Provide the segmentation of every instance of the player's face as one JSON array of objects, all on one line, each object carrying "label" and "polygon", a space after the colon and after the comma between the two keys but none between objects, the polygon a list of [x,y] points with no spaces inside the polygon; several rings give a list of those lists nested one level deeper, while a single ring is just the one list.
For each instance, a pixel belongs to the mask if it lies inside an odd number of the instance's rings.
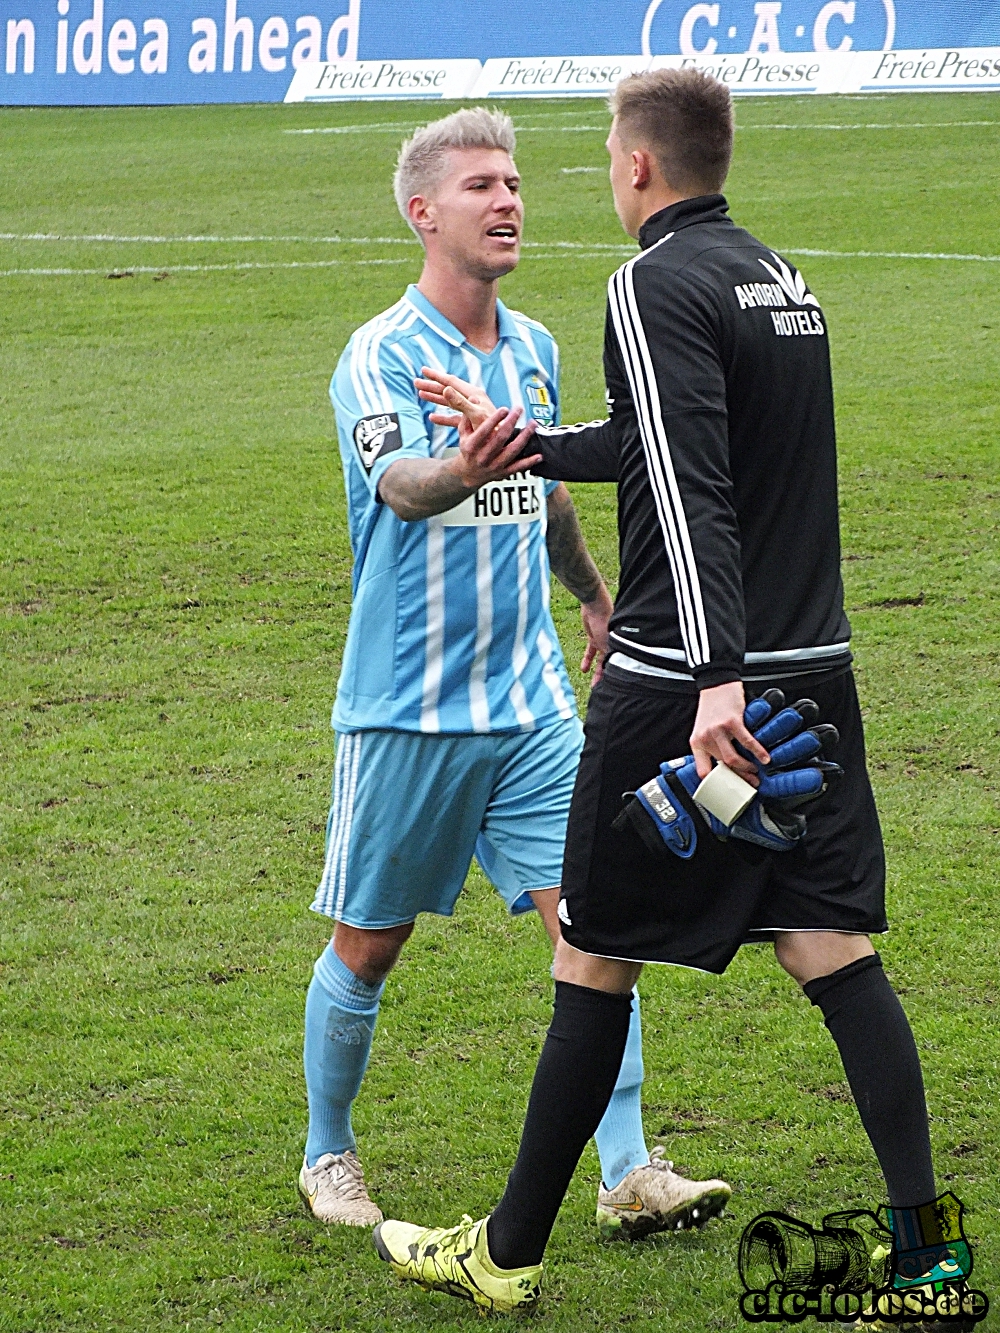
[{"label": "player's face", "polygon": [[642,219],[642,195],[634,186],[635,166],[631,151],[625,147],[617,131],[617,120],[614,120],[606,144],[610,157],[610,180],[616,212],[626,233],[637,238]]},{"label": "player's face", "polygon": [[426,206],[437,244],[464,271],[480,280],[491,281],[512,271],[518,264],[524,213],[519,176],[510,155],[500,149],[463,149],[451,151],[449,171]]}]

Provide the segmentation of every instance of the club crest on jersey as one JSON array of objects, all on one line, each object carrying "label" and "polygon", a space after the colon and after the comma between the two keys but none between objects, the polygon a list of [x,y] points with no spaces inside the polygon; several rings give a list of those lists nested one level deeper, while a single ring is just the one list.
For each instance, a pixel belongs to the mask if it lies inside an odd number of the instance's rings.
[{"label": "club crest on jersey", "polygon": [[531,414],[535,421],[544,426],[551,426],[555,420],[554,404],[547,388],[541,379],[537,376],[533,376],[526,384],[525,391]]},{"label": "club crest on jersey", "polygon": [[369,473],[377,458],[383,454],[401,448],[402,443],[398,415],[393,413],[363,417],[354,428],[354,439],[362,464]]}]

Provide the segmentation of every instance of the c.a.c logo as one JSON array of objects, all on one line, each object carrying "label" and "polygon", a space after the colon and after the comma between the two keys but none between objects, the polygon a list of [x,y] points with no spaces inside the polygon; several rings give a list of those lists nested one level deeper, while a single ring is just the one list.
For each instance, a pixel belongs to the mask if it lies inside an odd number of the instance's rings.
[{"label": "c.a.c logo", "polygon": [[838,50],[891,50],[895,39],[896,19],[895,0],[763,0],[715,0],[691,4],[691,0],[649,0],[641,30],[641,51],[644,56],[675,54],[691,56],[721,54],[798,52]]}]

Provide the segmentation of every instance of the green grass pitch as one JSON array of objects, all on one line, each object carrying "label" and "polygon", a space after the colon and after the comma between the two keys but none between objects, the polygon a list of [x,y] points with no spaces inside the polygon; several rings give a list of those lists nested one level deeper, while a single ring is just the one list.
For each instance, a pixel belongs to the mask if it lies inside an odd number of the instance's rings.
[{"label": "green grass pitch", "polygon": [[[294,1188],[306,1127],[300,1056],[304,990],[328,930],[308,909],[320,865],[333,749],[328,723],[348,612],[350,557],[327,381],[351,329],[390,304],[419,271],[419,256],[393,206],[388,178],[402,129],[439,113],[432,105],[1,111],[0,294],[3,687],[0,906],[0,1329],[5,1333],[473,1329],[473,1309],[397,1285],[362,1232],[320,1228],[301,1208]],[[838,397],[846,585],[875,781],[888,841],[891,932],[881,946],[923,1052],[939,1178],[966,1202],[979,1286],[1000,1300],[997,983],[998,711],[998,263],[884,256],[901,253],[996,256],[997,96],[958,95],[742,101],[730,195],[735,217],[777,248],[839,252],[798,259],[829,317]],[[692,1174],[725,1173],[736,1189],[729,1217],[705,1230],[628,1247],[599,1244],[592,1221],[598,1160],[589,1148],[552,1237],[541,1320],[547,1329],[682,1333],[739,1329],[736,1242],[757,1211],[785,1208],[817,1224],[825,1211],[880,1202],[880,1177],[820,1019],[762,948],[744,949],[724,979],[653,968],[644,977],[647,1136]],[[503,1188],[550,1005],[549,953],[537,919],[510,922],[476,872],[453,920],[424,919],[388,987],[356,1124],[372,1190],[388,1213],[442,1225],[488,1209]],[[563,348],[566,420],[600,414],[604,280],[630,251],[610,206],[601,104],[517,104],[530,246],[503,297],[551,326]],[[613,491],[576,488],[583,525],[609,579],[616,570]],[[571,660],[582,646],[572,599],[556,590],[555,613]],[[221,237],[215,241],[23,239],[41,233],[63,237]]]}]

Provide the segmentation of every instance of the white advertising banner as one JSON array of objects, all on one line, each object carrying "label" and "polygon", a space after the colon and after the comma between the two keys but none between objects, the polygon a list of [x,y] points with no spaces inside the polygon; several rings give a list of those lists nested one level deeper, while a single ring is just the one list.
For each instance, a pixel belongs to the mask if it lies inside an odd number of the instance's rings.
[{"label": "white advertising banner", "polygon": [[470,97],[483,66],[476,59],[453,59],[449,60],[409,60],[309,62],[298,67],[284,98],[284,102],[326,102],[366,100],[461,99]]},{"label": "white advertising banner", "polygon": [[296,70],[284,102],[327,102],[360,100],[467,99],[605,96],[625,76],[649,69],[699,67],[725,83],[735,95],[825,94],[901,91],[1000,90],[1000,47],[873,51],[842,50],[805,53],[763,52],[735,55],[614,56],[494,58],[481,65],[478,59],[308,62]]},{"label": "white advertising banner", "polygon": [[844,83],[849,80],[855,56],[853,52],[772,53],[763,52],[737,55],[669,56],[654,57],[650,65],[651,69],[696,67],[705,71],[728,86],[733,95],[820,94],[844,91]]},{"label": "white advertising banner", "polygon": [[697,66],[727,84],[734,95],[817,94],[884,92],[1000,90],[1000,46],[943,50],[934,49],[873,52],[847,50],[798,54],[777,52],[722,56],[716,54],[654,57],[650,63],[652,69]]},{"label": "white advertising banner", "polygon": [[560,57],[494,58],[487,60],[471,94],[475,99],[522,97],[600,96],[609,93],[620,80],[630,74],[648,69],[651,60],[644,56],[596,56]]},{"label": "white advertising banner", "polygon": [[850,75],[850,83],[837,90],[855,92],[1000,90],[1000,47],[963,48],[855,53]]}]

